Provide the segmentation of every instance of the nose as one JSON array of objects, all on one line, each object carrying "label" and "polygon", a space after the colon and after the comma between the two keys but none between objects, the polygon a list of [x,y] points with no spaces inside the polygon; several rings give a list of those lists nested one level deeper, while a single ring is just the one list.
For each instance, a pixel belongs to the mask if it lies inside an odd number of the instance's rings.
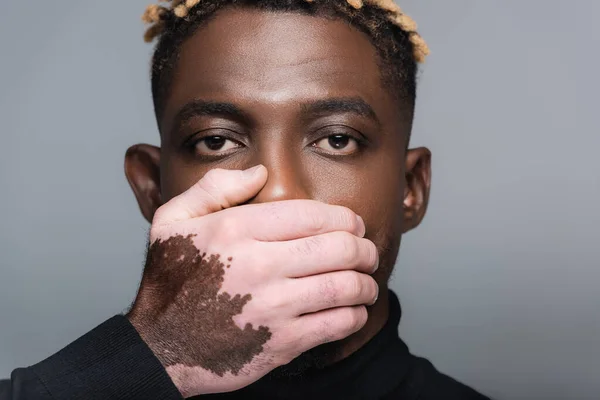
[{"label": "nose", "polygon": [[250,203],[261,203],[297,199],[310,199],[309,187],[309,183],[302,167],[301,162],[289,153],[268,159],[264,158],[259,161],[268,169],[268,178],[265,185]]}]

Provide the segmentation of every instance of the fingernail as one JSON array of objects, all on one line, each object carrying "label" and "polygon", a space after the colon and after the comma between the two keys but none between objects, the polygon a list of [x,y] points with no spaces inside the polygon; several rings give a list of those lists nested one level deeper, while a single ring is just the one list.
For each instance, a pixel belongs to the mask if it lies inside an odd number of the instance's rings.
[{"label": "fingernail", "polygon": [[356,217],[358,222],[359,230],[359,237],[364,237],[366,233],[366,228],[364,222],[364,220],[358,214]]},{"label": "fingernail", "polygon": [[377,302],[379,294],[379,286],[377,283],[377,293],[373,302],[371,305],[375,304]]},{"label": "fingernail", "polygon": [[379,267],[379,256],[378,256],[374,267],[373,272],[377,271]]},{"label": "fingernail", "polygon": [[245,179],[249,179],[253,178],[257,171],[261,169],[262,165],[259,165],[252,167],[243,171],[243,176]]}]

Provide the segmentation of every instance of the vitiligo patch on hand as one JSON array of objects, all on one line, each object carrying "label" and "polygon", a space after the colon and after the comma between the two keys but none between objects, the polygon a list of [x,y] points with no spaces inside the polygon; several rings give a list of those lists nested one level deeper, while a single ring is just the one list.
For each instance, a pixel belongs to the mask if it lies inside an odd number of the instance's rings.
[{"label": "vitiligo patch on hand", "polygon": [[[157,240],[149,247],[145,273],[142,283],[152,295],[144,296],[144,313],[132,310],[131,314],[138,324],[145,327],[143,336],[164,366],[183,365],[190,367],[200,367],[221,376],[228,372],[236,375],[259,354],[263,351],[263,346],[272,336],[268,327],[260,326],[256,329],[249,323],[242,329],[235,324],[233,317],[242,313],[244,306],[253,299],[251,293],[230,295],[226,292],[219,293],[224,281],[225,269],[231,267],[234,260],[229,256],[227,265],[221,261],[221,255],[201,253],[193,242],[194,235],[183,236],[177,235],[164,240]],[[235,260],[236,264],[244,260]]]}]

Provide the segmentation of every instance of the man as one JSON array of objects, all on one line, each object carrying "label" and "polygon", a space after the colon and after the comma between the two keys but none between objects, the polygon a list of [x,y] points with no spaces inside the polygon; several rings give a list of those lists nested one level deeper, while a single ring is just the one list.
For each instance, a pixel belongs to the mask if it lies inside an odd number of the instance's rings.
[{"label": "man", "polygon": [[430,153],[426,148],[408,149],[415,99],[417,63],[429,52],[412,21],[393,2],[349,0],[171,1],[170,7],[151,6],[143,18],[152,24],[145,38],[160,37],[153,61],[152,88],[162,147],[138,145],[128,149],[124,169],[144,216],[152,225],[145,269],[137,298],[126,316],[115,316],[48,359],[28,368],[15,370],[0,390],[0,399],[176,399],[181,398],[250,399],[486,399],[472,389],[438,372],[428,361],[411,355],[396,333],[401,313],[397,298],[386,286],[396,259],[402,234],[416,227],[425,215],[430,187]]}]

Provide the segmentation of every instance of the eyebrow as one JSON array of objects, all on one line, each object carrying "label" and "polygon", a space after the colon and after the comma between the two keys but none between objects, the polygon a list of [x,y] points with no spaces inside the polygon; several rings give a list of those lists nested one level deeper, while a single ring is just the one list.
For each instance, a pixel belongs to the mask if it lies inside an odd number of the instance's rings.
[{"label": "eyebrow", "polygon": [[[232,103],[201,100],[193,100],[182,107],[175,116],[172,127],[176,128],[186,124],[195,117],[200,116],[219,116],[238,121],[247,122],[252,118],[244,111]],[[306,115],[344,113],[353,113],[370,119],[379,124],[381,124],[376,114],[371,106],[366,101],[359,97],[349,97],[347,98],[335,98],[319,100],[301,105],[303,114]]]},{"label": "eyebrow", "polygon": [[250,119],[249,115],[232,103],[200,100],[194,100],[183,106],[178,112],[174,118],[172,126],[175,128],[184,125],[196,116],[222,116],[226,118],[241,121],[246,121]]},{"label": "eyebrow", "polygon": [[381,124],[376,114],[371,106],[366,101],[359,97],[351,97],[349,98],[336,98],[321,100],[302,105],[303,113],[310,115],[313,114],[351,113],[368,118],[379,124]]}]

